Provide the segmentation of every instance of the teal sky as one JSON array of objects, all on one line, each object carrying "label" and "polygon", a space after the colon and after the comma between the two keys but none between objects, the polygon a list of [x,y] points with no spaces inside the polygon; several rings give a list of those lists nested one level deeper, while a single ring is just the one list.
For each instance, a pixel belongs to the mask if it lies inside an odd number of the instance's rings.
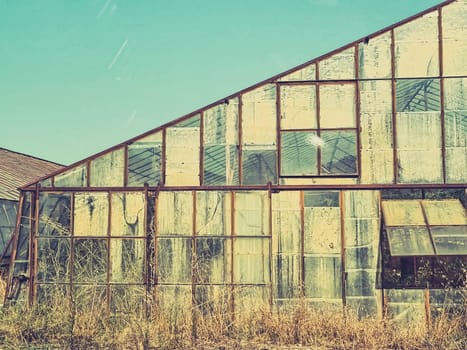
[{"label": "teal sky", "polygon": [[0,0],[0,147],[6,148],[64,164],[70,164],[181,116],[258,82],[383,28],[441,2],[437,0],[240,0],[233,1],[211,0]]}]

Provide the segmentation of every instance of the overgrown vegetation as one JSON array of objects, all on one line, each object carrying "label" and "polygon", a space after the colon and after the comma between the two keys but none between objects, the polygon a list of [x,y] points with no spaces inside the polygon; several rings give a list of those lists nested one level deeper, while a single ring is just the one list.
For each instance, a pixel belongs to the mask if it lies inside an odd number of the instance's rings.
[{"label": "overgrown vegetation", "polygon": [[[285,349],[293,346],[313,349],[467,349],[467,321],[465,312],[441,312],[428,326],[424,320],[409,324],[394,322],[389,319],[365,318],[360,320],[351,312],[344,312],[334,309],[314,309],[304,304],[272,311],[266,306],[257,308],[253,311],[230,315],[226,313],[224,305],[214,306],[200,310],[185,310],[179,307],[164,310],[154,304],[149,313],[144,310],[108,316],[104,306],[97,303],[89,303],[85,306],[71,303],[58,296],[49,300],[49,305],[38,304],[30,308],[24,305],[11,305],[0,310],[0,349],[36,348],[45,349]],[[4,292],[4,282],[0,283],[0,292]]]}]

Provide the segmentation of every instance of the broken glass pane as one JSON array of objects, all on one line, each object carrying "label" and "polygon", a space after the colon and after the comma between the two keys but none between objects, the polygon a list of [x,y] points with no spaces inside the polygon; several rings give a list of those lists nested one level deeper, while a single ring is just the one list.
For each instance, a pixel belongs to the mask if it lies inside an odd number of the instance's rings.
[{"label": "broken glass pane", "polygon": [[121,148],[114,151],[104,154],[90,162],[90,186],[97,187],[123,186],[124,172],[124,149]]},{"label": "broken glass pane", "polygon": [[128,146],[128,186],[142,186],[146,183],[150,186],[156,186],[161,180],[162,142],[162,133],[160,132],[145,137],[134,142]]},{"label": "broken glass pane", "polygon": [[157,255],[156,260],[157,272],[156,270],[157,278],[159,283],[191,283],[192,279],[192,242],[191,238],[159,238],[156,243],[157,245]]},{"label": "broken glass pane", "polygon": [[281,129],[316,129],[317,127],[316,92],[316,86],[308,84],[306,85],[280,85],[280,91]]},{"label": "broken glass pane", "polygon": [[69,272],[70,268],[69,264],[70,258],[70,240],[65,238],[41,238],[37,240],[37,281],[50,282],[67,282],[69,278]]},{"label": "broken glass pane", "polygon": [[431,255],[435,254],[428,230],[425,226],[422,227],[416,226],[407,227],[388,227],[386,228],[388,236],[390,252],[391,256],[410,256]]},{"label": "broken glass pane", "polygon": [[196,206],[196,235],[230,235],[230,228],[231,214],[230,209],[231,205],[230,201],[231,197],[229,193],[212,191],[205,191],[203,192],[197,192],[196,197],[197,201]]},{"label": "broken glass pane", "polygon": [[83,164],[58,174],[54,177],[54,187],[83,187],[87,185],[87,169],[86,164]]},{"label": "broken glass pane", "polygon": [[253,284],[261,284],[268,283],[270,274],[269,269],[270,263],[269,240],[260,238],[235,238],[233,250],[234,252],[233,260],[234,266],[234,283]]},{"label": "broken glass pane", "polygon": [[269,229],[269,202],[267,192],[239,192],[235,194],[235,221],[236,235],[253,235],[257,236],[270,234]]},{"label": "broken glass pane", "polygon": [[79,283],[94,283],[105,282],[107,279],[107,241],[102,239],[74,239],[73,260],[73,281]]},{"label": "broken glass pane", "polygon": [[467,255],[467,226],[443,226],[439,227],[432,227],[430,228],[432,235],[434,244],[438,255]]},{"label": "broken glass pane", "polygon": [[211,238],[196,238],[196,254],[195,273],[196,283],[200,284],[223,283],[230,283],[231,269],[230,265],[231,259],[230,247],[231,241],[223,238]]},{"label": "broken glass pane", "polygon": [[305,297],[312,298],[319,298],[334,299],[341,298],[342,292],[341,256],[331,257],[325,257],[317,256],[313,257],[309,256],[304,256],[304,275],[305,273],[304,287]]},{"label": "broken glass pane", "polygon": [[316,144],[316,139],[318,139],[316,132],[300,131],[281,132],[281,176],[285,176],[292,175],[296,176],[309,175],[314,175],[318,173],[317,164],[317,151],[319,144]]},{"label": "broken glass pane", "polygon": [[429,225],[467,225],[467,218],[465,209],[460,201],[455,199],[450,200],[424,200],[421,202],[424,209],[427,217],[427,221]]},{"label": "broken glass pane", "polygon": [[145,200],[143,192],[113,192],[111,195],[111,235],[116,236],[145,236],[144,226],[145,212],[144,214],[145,206]]},{"label": "broken glass pane", "polygon": [[107,236],[108,232],[108,219],[109,211],[108,194],[100,192],[92,192],[88,193],[75,193],[74,204],[74,216],[73,227],[75,236]]},{"label": "broken glass pane", "polygon": [[412,112],[435,111],[440,111],[441,107],[440,100],[440,80],[431,78],[432,79],[412,79],[396,80],[396,108],[397,112]]},{"label": "broken glass pane", "polygon": [[346,84],[324,84],[319,86],[320,110],[320,128],[354,128],[356,125],[356,85],[352,83],[348,83]]},{"label": "broken glass pane", "polygon": [[357,138],[356,131],[352,130],[348,131],[322,131],[321,136],[323,143],[321,150],[321,174],[357,174]]},{"label": "broken glass pane", "polygon": [[243,184],[247,185],[264,184],[271,182],[273,184],[277,183],[276,170],[276,152],[275,147],[261,146],[246,146],[243,148],[242,161]]},{"label": "broken glass pane", "polygon": [[54,193],[41,193],[40,196],[39,222],[38,235],[45,236],[70,235],[70,226],[71,198],[70,194]]},{"label": "broken glass pane", "polygon": [[419,201],[413,200],[386,200],[382,202],[382,209],[384,220],[386,226],[418,226],[425,225],[425,221],[421,206]]},{"label": "broken glass pane", "polygon": [[143,283],[143,278],[145,257],[146,241],[145,239],[114,239],[116,238],[110,240],[110,253],[111,275],[111,281],[121,283]]},{"label": "broken glass pane", "polygon": [[157,224],[156,231],[158,235],[192,235],[193,231],[193,196],[192,192],[185,191],[183,192],[160,192],[157,201]]},{"label": "broken glass pane", "polygon": [[351,79],[355,78],[355,60],[354,56],[355,50],[353,46],[347,49],[333,55],[318,62],[319,72],[319,80],[334,80]]}]

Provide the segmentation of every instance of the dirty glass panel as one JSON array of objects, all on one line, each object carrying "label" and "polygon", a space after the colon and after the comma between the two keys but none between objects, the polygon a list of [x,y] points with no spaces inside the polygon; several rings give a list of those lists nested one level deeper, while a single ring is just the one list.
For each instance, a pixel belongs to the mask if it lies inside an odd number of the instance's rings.
[{"label": "dirty glass panel", "polygon": [[230,312],[230,288],[223,286],[196,286],[195,289],[194,303],[197,311],[203,316],[214,314],[216,318],[220,316],[226,324],[229,324],[228,319]]},{"label": "dirty glass panel", "polygon": [[467,4],[463,1],[458,1],[442,8],[443,49],[443,71],[445,75],[463,75],[467,74],[467,68],[465,62],[465,57],[467,57],[467,45],[465,45],[465,39],[467,36],[467,25],[466,21],[467,17]]},{"label": "dirty glass panel", "polygon": [[[166,133],[166,185],[199,185],[200,130],[199,126],[181,126],[177,124],[176,126],[167,128]],[[199,125],[199,117],[197,124]]]},{"label": "dirty glass panel", "polygon": [[191,283],[192,279],[192,240],[187,238],[159,238],[156,242],[157,246],[156,260],[158,283]]},{"label": "dirty glass panel", "polygon": [[62,238],[41,238],[37,240],[37,281],[42,282],[66,282],[69,278],[69,272],[70,268],[69,264],[70,260],[70,239]]},{"label": "dirty glass panel", "polygon": [[391,36],[390,31],[385,32],[385,33],[359,43],[359,77],[364,78],[389,78],[391,75]]},{"label": "dirty glass panel", "polygon": [[84,314],[88,312],[93,314],[104,315],[107,313],[107,294],[105,286],[87,285],[73,285],[73,295],[74,305],[78,312],[82,312]]},{"label": "dirty glass panel", "polygon": [[388,311],[396,321],[402,321],[411,322],[416,321],[423,321],[425,317],[425,312],[424,290],[416,290],[390,289],[385,291],[385,295],[388,302]]},{"label": "dirty glass panel", "polygon": [[16,252],[15,260],[27,260],[29,257],[29,240],[31,225],[31,221],[30,217],[31,213],[30,211],[31,207],[31,197],[30,193],[25,193],[24,198],[23,205],[21,211],[21,215]]},{"label": "dirty glass panel", "polygon": [[203,139],[205,145],[224,144],[229,144],[233,145],[238,143],[238,98],[234,98],[229,100],[225,100],[224,103],[218,105],[204,111],[203,114]]},{"label": "dirty glass panel", "polygon": [[281,113],[280,120],[282,130],[287,129],[317,129],[316,91],[316,85],[306,84],[308,85],[280,85],[280,109]]},{"label": "dirty glass panel", "polygon": [[332,256],[304,256],[304,275],[305,273],[304,287],[305,297],[310,298],[317,298],[334,299],[341,298],[342,292],[342,280],[340,256],[330,257]]},{"label": "dirty glass panel", "polygon": [[160,192],[157,199],[157,224],[156,231],[158,235],[192,235],[193,231],[192,224],[193,226],[193,196],[192,192],[180,192]]},{"label": "dirty glass panel", "polygon": [[158,305],[161,307],[161,312],[171,316],[170,325],[173,327],[184,327],[191,326],[192,306],[192,286],[176,286],[158,285],[156,288],[156,297],[159,301]]},{"label": "dirty glass panel", "polygon": [[281,132],[281,176],[294,175],[294,176],[309,175],[315,175],[318,173],[317,164],[317,154],[318,146],[315,141],[317,137],[316,132],[302,131],[288,132]]},{"label": "dirty glass panel", "polygon": [[438,34],[438,19],[437,12],[432,12],[419,18],[397,27],[394,29],[395,43],[395,68],[397,77],[413,77],[434,76],[439,75]]},{"label": "dirty glass panel", "polygon": [[195,275],[196,283],[201,284],[224,283],[229,283],[231,276],[231,268],[230,264],[231,260],[231,244],[230,240],[222,238],[212,237],[214,238],[196,238],[196,252]]},{"label": "dirty glass panel", "polygon": [[429,79],[401,79],[396,81],[396,112],[413,112],[436,111],[440,111],[441,107],[440,96],[440,80],[431,78]]},{"label": "dirty glass panel", "polygon": [[382,210],[385,223],[386,226],[420,226],[425,225],[425,221],[421,206],[419,201],[415,200],[387,200],[382,202]]},{"label": "dirty glass panel", "polygon": [[40,205],[39,214],[39,220],[38,235],[45,236],[57,236],[70,235],[71,201],[71,194],[55,193],[40,193],[39,207]]},{"label": "dirty glass panel", "polygon": [[77,283],[101,283],[107,281],[107,250],[108,248],[106,240],[100,239],[74,239],[73,260],[73,281]]},{"label": "dirty glass panel", "polygon": [[276,164],[276,152],[275,147],[265,146],[243,146],[242,163],[243,184],[248,185],[263,184],[267,184],[268,182],[277,183]]},{"label": "dirty glass panel", "polygon": [[124,149],[121,148],[100,156],[90,162],[90,186],[96,187],[105,186],[124,186]]},{"label": "dirty glass panel", "polygon": [[354,47],[351,47],[345,50],[344,50],[318,62],[319,72],[319,80],[332,80],[347,79],[351,79],[355,78],[355,60],[354,55],[355,51]]},{"label": "dirty glass panel", "polygon": [[467,99],[466,101],[467,93],[467,78],[445,78],[444,81],[444,106],[447,111],[463,111],[465,116],[465,111],[467,111]]},{"label": "dirty glass panel", "polygon": [[280,78],[279,81],[301,81],[312,80],[316,80],[316,70],[315,63],[312,63],[300,69],[294,71]]},{"label": "dirty glass panel", "polygon": [[437,254],[440,255],[467,255],[467,226],[437,226],[433,227],[430,227]]},{"label": "dirty glass panel", "polygon": [[230,210],[231,206],[230,202],[231,198],[230,194],[225,192],[210,191],[196,192],[196,235],[230,235],[231,219],[231,214]]},{"label": "dirty glass panel", "polygon": [[440,183],[443,181],[442,177],[442,160],[441,149],[433,149],[431,150],[398,150],[398,174],[400,183],[422,183],[431,182]]},{"label": "dirty glass panel", "polygon": [[429,225],[467,225],[467,220],[466,211],[462,204],[459,200],[455,199],[450,200],[425,200],[421,201],[423,207],[425,211],[427,217],[427,221]]},{"label": "dirty glass panel", "polygon": [[388,227],[386,228],[388,236],[390,252],[391,256],[409,256],[432,255],[435,253],[431,242],[430,235],[427,228],[414,226],[410,227],[406,226],[407,227]]},{"label": "dirty glass panel", "polygon": [[96,192],[91,192],[87,193],[75,193],[74,200],[74,223],[73,221],[74,236],[107,236],[108,228],[108,218],[109,212],[108,193]]},{"label": "dirty glass panel", "polygon": [[140,192],[113,192],[111,195],[111,235],[116,236],[145,236],[144,226],[145,214],[145,202],[144,193]]},{"label": "dirty glass panel", "polygon": [[327,191],[304,191],[304,207],[339,207],[339,192]]},{"label": "dirty glass panel", "polygon": [[312,208],[306,207],[304,214],[304,224],[305,236],[304,249],[305,253],[320,254],[340,254],[341,250],[341,244],[340,211],[340,207],[314,207]]},{"label": "dirty glass panel", "polygon": [[272,194],[272,216],[273,214],[272,227],[273,253],[276,254],[300,254],[301,230],[301,210],[300,199],[301,193],[298,191],[280,191],[282,192]]},{"label": "dirty glass panel", "polygon": [[203,163],[204,170],[203,177],[203,181],[205,185],[217,185],[238,184],[238,147],[235,145],[205,145],[203,150],[204,154]]},{"label": "dirty glass panel", "polygon": [[242,142],[246,145],[276,145],[276,125],[277,121],[276,110],[276,89],[274,84],[266,84],[257,88],[242,95]]},{"label": "dirty glass panel", "polygon": [[79,165],[73,168],[56,175],[55,174],[54,181],[54,187],[83,187],[87,185],[87,169],[86,164],[82,164],[84,165]]},{"label": "dirty glass panel", "polygon": [[267,192],[239,192],[235,194],[235,221],[236,235],[249,235],[253,236],[268,235],[270,234],[269,229],[269,201]]},{"label": "dirty glass panel", "polygon": [[233,250],[234,252],[233,258],[234,268],[234,283],[251,284],[260,284],[269,283],[270,279],[270,274],[269,267],[270,263],[269,240],[261,238],[235,238]]},{"label": "dirty glass panel", "polygon": [[273,256],[273,269],[275,285],[274,297],[277,299],[283,299],[296,298],[300,296],[301,276],[300,272],[301,268],[300,263],[301,259],[298,254],[294,255],[278,254]]},{"label": "dirty glass panel", "polygon": [[121,283],[143,283],[143,279],[145,258],[146,240],[144,239],[114,239],[116,238],[110,240],[110,253],[111,275],[111,281]]},{"label": "dirty glass panel", "polygon": [[245,315],[250,316],[259,311],[259,312],[270,309],[270,286],[236,286],[234,289],[234,310],[238,316]]},{"label": "dirty glass panel", "polygon": [[[445,112],[445,129],[446,137],[445,141],[446,143],[446,147],[461,147],[464,151],[467,144],[467,105],[466,110],[462,112]],[[467,99],[467,93],[466,96]]]},{"label": "dirty glass panel", "polygon": [[371,269],[367,270],[359,269],[361,270],[352,270],[346,272],[346,296],[371,296],[375,295],[376,275],[376,271]]},{"label": "dirty glass panel", "polygon": [[356,127],[356,85],[352,83],[348,83],[346,84],[327,84],[319,86],[320,110],[320,128],[351,128]]},{"label": "dirty glass panel", "polygon": [[146,290],[146,286],[130,285],[111,285],[110,288],[110,310],[112,314],[118,314],[127,315],[131,314],[142,315],[142,312],[145,311]]},{"label": "dirty glass panel", "polygon": [[146,183],[150,186],[156,186],[161,180],[162,143],[162,133],[159,132],[137,140],[128,146],[128,186],[142,186]]},{"label": "dirty glass panel", "polygon": [[36,300],[39,305],[44,306],[52,306],[59,301],[62,303],[67,303],[70,299],[70,285],[44,284],[37,284]]},{"label": "dirty glass panel", "polygon": [[323,141],[323,145],[321,148],[321,174],[357,174],[357,138],[356,131],[352,130],[346,131],[321,131],[321,137]]}]

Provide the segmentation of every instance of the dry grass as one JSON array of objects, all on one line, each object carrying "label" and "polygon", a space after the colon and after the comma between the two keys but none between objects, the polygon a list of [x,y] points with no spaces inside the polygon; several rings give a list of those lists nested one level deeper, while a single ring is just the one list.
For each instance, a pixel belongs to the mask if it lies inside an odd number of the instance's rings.
[{"label": "dry grass", "polygon": [[[149,313],[143,315],[136,313],[108,317],[103,306],[94,304],[79,308],[56,297],[49,306],[39,305],[29,308],[19,305],[12,305],[0,311],[0,349],[18,349],[47,344],[51,349],[235,349],[467,349],[466,328],[466,314],[441,313],[428,328],[425,322],[406,324],[396,323],[389,320],[373,318],[359,319],[351,312],[341,312],[334,309],[314,309],[303,303],[292,307],[272,311],[266,306],[257,306],[255,311],[230,315],[225,313],[225,308],[212,308],[203,315],[197,310],[183,310],[179,308],[161,309],[154,305]],[[0,290],[5,286],[0,283]]]}]

